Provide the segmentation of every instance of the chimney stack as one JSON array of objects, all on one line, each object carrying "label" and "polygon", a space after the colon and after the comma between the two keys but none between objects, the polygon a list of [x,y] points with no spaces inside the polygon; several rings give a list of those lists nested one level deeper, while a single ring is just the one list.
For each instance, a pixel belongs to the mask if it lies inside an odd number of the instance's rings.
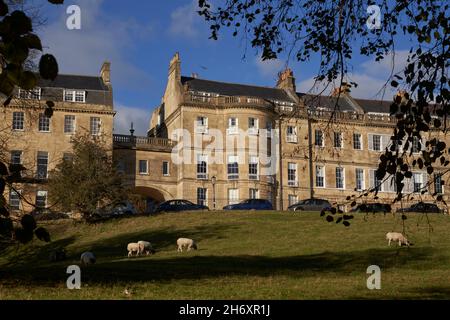
[{"label": "chimney stack", "polygon": [[100,75],[103,80],[103,81],[106,85],[110,85],[111,83],[110,73],[110,69],[111,63],[107,61],[105,61],[102,66],[101,68]]},{"label": "chimney stack", "polygon": [[277,88],[283,89],[290,90],[295,93],[296,91],[295,79],[293,75],[293,71],[289,68],[288,68],[278,74]]},{"label": "chimney stack", "polygon": [[176,81],[180,82],[181,80],[181,63],[178,51],[171,60],[170,62],[169,71],[169,79],[173,77],[174,77]]},{"label": "chimney stack", "polygon": [[342,82],[341,86],[338,88],[336,88],[333,90],[331,95],[334,97],[339,96],[337,95],[342,95],[350,93],[351,85],[345,82]]}]

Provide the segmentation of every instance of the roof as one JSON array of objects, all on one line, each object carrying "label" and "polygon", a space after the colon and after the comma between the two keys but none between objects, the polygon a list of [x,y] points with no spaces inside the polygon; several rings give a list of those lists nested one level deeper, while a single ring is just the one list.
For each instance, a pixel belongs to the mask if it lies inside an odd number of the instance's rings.
[{"label": "roof", "polygon": [[97,76],[71,75],[63,74],[59,74],[54,81],[49,80],[45,80],[41,78],[38,79],[38,86],[41,87],[66,88],[69,89],[83,89],[87,90],[108,91],[108,87],[104,83],[101,77]]},{"label": "roof", "polygon": [[366,113],[372,112],[373,113],[390,113],[390,106],[392,102],[382,100],[378,100],[358,99],[354,99],[363,109]]},{"label": "roof", "polygon": [[353,102],[349,98],[342,94],[339,98],[329,96],[311,95],[312,94],[297,93],[300,99],[302,99],[307,107],[332,109],[334,111],[337,101],[337,106],[339,111],[358,111],[358,106],[355,106]]},{"label": "roof", "polygon": [[181,79],[182,84],[188,86],[190,90],[214,93],[227,96],[249,96],[272,100],[294,102],[283,89],[265,87],[221,82],[182,76]]}]

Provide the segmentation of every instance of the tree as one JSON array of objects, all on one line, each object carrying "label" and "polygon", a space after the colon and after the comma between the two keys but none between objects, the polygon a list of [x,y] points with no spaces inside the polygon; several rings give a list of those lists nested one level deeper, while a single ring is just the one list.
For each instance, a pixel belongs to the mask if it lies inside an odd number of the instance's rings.
[{"label": "tree", "polygon": [[[37,84],[38,76],[30,67],[30,61],[37,53],[42,51],[42,45],[39,37],[33,31],[33,22],[17,1],[10,1],[0,0],[0,97],[4,106],[8,105],[13,97],[14,89],[18,86],[25,90],[32,90]],[[0,243],[9,243],[16,240],[25,243],[31,241],[34,233],[40,240],[50,241],[50,236],[44,228],[38,228],[34,219],[31,215],[24,215],[15,226],[10,214],[6,199],[3,195],[6,186],[14,190],[14,183],[18,181],[19,172],[26,169],[20,166],[8,166],[6,160],[0,157]],[[58,73],[58,65],[55,58],[50,54],[45,54],[40,57],[38,71],[41,78],[49,80],[55,79]],[[50,117],[53,113],[53,101],[47,101],[45,113]],[[62,4],[64,0],[47,0],[53,4]]]},{"label": "tree", "polygon": [[[413,168],[426,169],[430,175],[438,164],[448,168],[449,162],[446,142],[439,139],[437,132],[446,133],[448,129],[449,101],[450,96],[448,68],[450,63],[449,4],[447,0],[382,0],[375,2],[368,0],[282,0],[278,1],[262,0],[225,0],[213,6],[210,0],[199,0],[199,14],[210,24],[211,34],[210,38],[216,40],[222,27],[233,29],[233,36],[242,35],[256,50],[260,50],[262,59],[274,59],[283,53],[294,57],[300,62],[305,62],[315,55],[320,57],[319,71],[315,77],[316,81],[337,82],[340,88],[344,83],[356,88],[357,83],[348,80],[349,63],[355,55],[355,49],[361,56],[374,57],[377,62],[390,56],[393,60],[400,36],[409,38],[410,48],[406,66],[399,74],[391,74],[387,82],[393,87],[401,87],[405,93],[394,98],[390,112],[398,121],[390,140],[403,144],[402,152],[393,144],[380,158],[377,174],[377,178],[395,177],[397,202],[408,196],[403,190],[405,178],[411,178]],[[413,144],[416,139],[423,142],[424,148],[419,157],[411,160]],[[380,21],[372,20],[377,16],[368,14],[375,3],[380,15]],[[377,189],[365,190],[362,195],[377,194]],[[356,205],[353,195],[348,197],[349,203]],[[443,201],[442,196],[434,195],[437,201]]]},{"label": "tree", "polygon": [[112,156],[105,143],[102,137],[87,135],[79,135],[72,138],[73,152],[70,158],[63,159],[50,174],[49,179],[49,197],[61,210],[80,212],[84,218],[88,218],[100,207],[116,204],[127,199],[127,191],[122,182],[121,176],[116,171],[113,165]]}]

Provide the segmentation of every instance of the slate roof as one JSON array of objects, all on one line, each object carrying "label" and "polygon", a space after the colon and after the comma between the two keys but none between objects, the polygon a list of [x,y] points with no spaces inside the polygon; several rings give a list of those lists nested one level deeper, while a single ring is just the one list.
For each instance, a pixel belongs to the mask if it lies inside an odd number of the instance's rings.
[{"label": "slate roof", "polygon": [[323,96],[314,95],[301,93],[297,93],[300,99],[302,99],[307,107],[318,108],[324,108],[334,110],[336,105],[336,101],[338,101],[337,107],[339,111],[359,111],[358,106],[355,106],[353,102],[350,99],[343,95],[339,97],[339,102],[337,97]]},{"label": "slate roof", "polygon": [[390,106],[392,102],[382,100],[378,100],[358,99],[354,99],[363,109],[366,113],[372,112],[375,113],[390,113]]},{"label": "slate roof", "polygon": [[102,78],[98,76],[71,75],[65,74],[61,74],[53,81],[41,79],[38,80],[38,86],[41,87],[74,89],[78,89],[102,91],[108,91],[108,87],[104,84]]},{"label": "slate roof", "polygon": [[182,84],[188,86],[190,90],[213,93],[226,96],[248,96],[272,100],[294,102],[283,89],[266,87],[229,83],[214,81],[182,76],[181,79]]}]

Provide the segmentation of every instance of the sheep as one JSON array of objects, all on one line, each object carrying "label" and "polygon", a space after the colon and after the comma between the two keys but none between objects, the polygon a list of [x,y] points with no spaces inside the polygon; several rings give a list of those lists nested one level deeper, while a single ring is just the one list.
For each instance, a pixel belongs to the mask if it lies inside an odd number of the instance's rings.
[{"label": "sheep", "polygon": [[139,253],[141,254],[145,253],[147,255],[156,253],[152,246],[150,242],[144,241],[138,241],[139,249]]},{"label": "sheep", "polygon": [[128,257],[130,257],[133,255],[134,251],[138,257],[140,253],[140,247],[138,243],[130,243],[127,245]]},{"label": "sheep", "polygon": [[190,251],[193,247],[193,249],[197,250],[197,245],[195,241],[191,239],[185,238],[179,238],[177,241],[177,247],[178,247],[177,251],[179,252],[183,252],[183,248],[186,247],[187,247],[187,251]]},{"label": "sheep", "polygon": [[95,255],[91,252],[85,252],[81,254],[81,256],[80,261],[82,265],[87,265],[96,263],[96,259]]},{"label": "sheep", "polygon": [[386,235],[386,240],[388,240],[388,244],[390,247],[391,241],[398,241],[399,246],[401,246],[403,244],[407,245],[405,246],[409,246],[411,245],[409,241],[407,239],[402,233],[394,232],[388,232]]}]

